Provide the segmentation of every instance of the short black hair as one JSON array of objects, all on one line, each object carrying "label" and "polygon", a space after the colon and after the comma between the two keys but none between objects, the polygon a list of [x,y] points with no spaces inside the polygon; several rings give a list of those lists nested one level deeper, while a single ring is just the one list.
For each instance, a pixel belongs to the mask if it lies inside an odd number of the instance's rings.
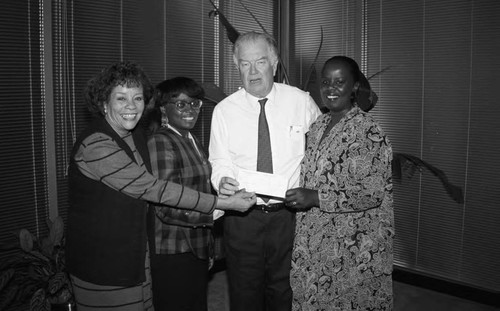
[{"label": "short black hair", "polygon": [[368,111],[372,109],[375,105],[378,99],[376,95],[372,90],[369,82],[365,75],[361,71],[357,62],[353,59],[349,57],[345,56],[333,56],[325,62],[323,68],[325,68],[327,64],[331,63],[338,62],[345,64],[349,69],[354,79],[359,85],[358,89],[353,94],[353,99],[354,103],[364,111]]},{"label": "short black hair", "polygon": [[204,89],[194,80],[190,78],[186,77],[176,77],[169,79],[165,80],[155,86],[153,97],[154,107],[158,108],[164,103],[172,99],[176,98],[183,93],[192,98],[203,99],[205,95]]}]

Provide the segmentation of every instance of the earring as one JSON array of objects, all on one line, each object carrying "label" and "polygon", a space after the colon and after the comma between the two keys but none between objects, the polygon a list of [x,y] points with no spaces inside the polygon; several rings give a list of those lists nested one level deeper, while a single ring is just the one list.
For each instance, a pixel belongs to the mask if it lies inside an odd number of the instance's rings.
[{"label": "earring", "polygon": [[168,123],[168,118],[166,116],[162,116],[161,121],[161,127],[167,127]]}]

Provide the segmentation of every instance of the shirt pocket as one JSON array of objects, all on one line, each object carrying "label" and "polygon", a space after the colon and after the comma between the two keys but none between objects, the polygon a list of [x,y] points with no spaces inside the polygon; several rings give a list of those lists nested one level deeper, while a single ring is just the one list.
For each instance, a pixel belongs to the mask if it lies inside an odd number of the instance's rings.
[{"label": "shirt pocket", "polygon": [[300,125],[289,125],[288,128],[289,143],[290,143],[289,149],[292,155],[300,156],[304,156],[305,146],[305,133],[304,126]]}]

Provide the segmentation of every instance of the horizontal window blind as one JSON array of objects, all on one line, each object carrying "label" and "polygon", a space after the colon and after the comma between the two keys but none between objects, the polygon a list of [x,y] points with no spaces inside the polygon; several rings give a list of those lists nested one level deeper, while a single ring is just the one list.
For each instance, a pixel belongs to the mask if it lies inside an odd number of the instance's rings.
[{"label": "horizontal window blind", "polygon": [[[7,244],[19,241],[16,234],[20,228],[25,228],[37,236],[46,232],[45,220],[48,216],[48,192],[47,187],[45,106],[43,90],[43,50],[40,49],[43,34],[41,14],[43,8],[38,1],[7,1],[2,3],[0,13],[0,75],[0,105],[2,112],[0,116],[0,156],[2,160],[0,166],[0,197],[2,204],[0,211],[0,217],[3,221],[0,227],[0,242]],[[1,256],[8,255],[2,252]]]},{"label": "horizontal window blind", "polygon": [[[113,62],[124,60],[130,60],[140,63],[155,85],[165,79],[180,75],[190,77],[201,83],[215,80],[214,21],[208,17],[209,6],[207,2],[199,0],[190,2],[178,1],[90,1],[58,1],[53,5],[54,27],[54,58],[56,114],[59,214],[65,216],[68,208],[67,168],[70,152],[76,136],[87,125],[91,118],[83,99],[82,93],[87,81],[102,68]],[[211,116],[208,104],[198,121],[200,127],[195,134],[203,141],[208,141],[208,133],[202,125],[209,124]]]},{"label": "horizontal window blind", "polygon": [[64,1],[60,0],[55,2],[53,6],[54,52],[54,89],[56,133],[58,207],[59,215],[66,219],[68,207],[68,183],[67,176],[70,154],[77,135],[86,127],[91,117],[83,98],[83,90],[88,80],[105,66],[113,62],[123,60],[122,19],[123,6],[122,1]]},{"label": "horizontal window blind", "polygon": [[443,171],[451,182],[465,190],[465,204],[459,204],[450,198],[437,178],[427,170],[411,179],[404,178],[400,184],[396,183],[394,193],[396,220],[395,265],[438,278],[498,292],[500,288],[500,270],[496,264],[500,259],[500,231],[497,227],[500,220],[499,200],[500,192],[493,189],[500,181],[498,174],[500,164],[493,160],[500,150],[499,124],[500,110],[494,99],[499,80],[497,51],[500,46],[499,27],[495,17],[500,13],[500,4],[495,1],[366,1],[366,38],[367,68],[372,73],[390,66],[390,69],[370,81],[379,96],[379,103],[373,112],[380,121],[392,141],[394,151],[415,155]]},{"label": "horizontal window blind", "polygon": [[[220,9],[235,29],[241,34],[251,31],[264,32],[264,30],[275,38],[277,34],[277,26],[275,8],[273,1],[260,0],[248,1],[230,0],[228,1],[220,1]],[[231,94],[237,90],[242,86],[239,74],[234,63],[232,49],[233,45],[228,39],[226,30],[221,25],[221,38],[221,55],[220,53],[222,67],[221,71],[223,74],[223,84],[221,86],[226,94]],[[264,29],[257,22],[248,11],[250,11],[260,23]]]},{"label": "horizontal window blind", "polygon": [[[321,69],[325,61],[329,58],[336,55],[345,55],[353,57],[356,49],[357,37],[359,37],[359,30],[356,26],[359,20],[356,19],[357,11],[357,1],[301,0],[295,2],[295,13],[294,15],[295,27],[293,32],[295,37],[293,52],[294,64],[290,70],[290,75],[292,80],[292,84],[304,90],[309,91],[318,105],[321,105],[318,82],[321,74]],[[313,62],[319,50],[319,55],[312,71]],[[321,33],[323,30],[323,42],[321,46]]]},{"label": "horizontal window blind", "polygon": [[[465,1],[459,0],[437,1],[319,1],[297,0],[295,4],[295,57],[291,71],[296,84],[303,83],[316,53],[319,40],[319,28],[323,26],[324,42],[316,67],[318,72],[326,59],[334,55],[346,55],[356,59],[367,77],[384,70],[369,81],[379,97],[378,105],[371,112],[379,120],[392,142],[394,152],[414,155],[443,171],[451,183],[463,189],[466,201],[461,205],[450,198],[438,178],[428,171],[416,172],[412,178],[404,177],[401,183],[396,182],[394,191],[396,231],[394,251],[396,266],[437,278],[495,292],[499,291],[500,269],[495,263],[500,260],[500,231],[496,228],[500,220],[500,192],[495,189],[500,180],[498,173],[500,164],[494,160],[500,148],[499,129],[500,107],[495,101],[496,90],[499,83],[499,62],[498,51],[500,47],[499,27],[496,16],[500,16],[500,4],[495,1]],[[314,78],[308,88],[314,96],[317,91]]]},{"label": "horizontal window blind", "polygon": [[[163,39],[165,47],[165,78],[172,78],[178,76],[183,76],[191,78],[201,84],[213,85],[219,79],[218,70],[218,54],[216,42],[217,38],[217,21],[208,16],[212,7],[209,1],[199,0],[197,1],[165,1],[165,31]],[[192,132],[202,143],[206,151],[208,147],[210,125],[213,107],[213,103],[206,100],[200,112],[196,125]]]},{"label": "horizontal window blind", "polygon": [[[324,31],[323,47],[316,66],[318,73],[327,57],[341,54],[355,58],[368,76],[389,67],[386,71],[370,80],[380,100],[373,113],[382,124],[393,144],[394,152],[408,153],[419,157],[445,172],[451,182],[465,190],[465,203],[459,204],[451,200],[436,177],[426,171],[395,185],[396,239],[395,244],[395,264],[410,270],[488,290],[499,291],[500,269],[495,263],[500,259],[499,201],[500,165],[495,160],[500,148],[500,107],[495,101],[499,77],[500,25],[495,21],[500,14],[500,2],[493,0],[398,1],[378,0],[338,1],[298,0],[292,2],[293,46],[289,46],[292,84],[302,88],[319,44],[321,26]],[[74,138],[91,119],[82,100],[82,90],[87,80],[105,65],[121,59],[130,59],[141,63],[155,83],[177,75],[189,76],[201,83],[218,83],[227,95],[234,92],[241,83],[232,60],[232,47],[222,26],[207,14],[213,8],[208,1],[159,0],[155,1],[57,1],[52,2],[54,73],[54,90],[59,214],[65,215],[67,208],[67,162]],[[0,51],[2,127],[0,143],[2,200],[0,236],[3,242],[12,237],[10,233],[24,226],[37,233],[45,228],[44,220],[48,214],[47,200],[46,145],[43,64],[40,60],[45,47],[42,38],[41,1],[8,1],[2,4],[0,15]],[[217,4],[238,31],[262,30],[246,10],[245,5],[273,35],[277,36],[276,3],[272,1],[218,0]],[[195,134],[205,143],[213,105],[203,106]],[[314,78],[307,88],[315,95]]]}]

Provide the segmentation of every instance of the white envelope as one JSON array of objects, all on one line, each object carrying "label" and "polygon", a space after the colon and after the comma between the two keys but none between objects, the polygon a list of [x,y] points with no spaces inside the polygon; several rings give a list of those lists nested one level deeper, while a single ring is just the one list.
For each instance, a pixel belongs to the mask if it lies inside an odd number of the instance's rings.
[{"label": "white envelope", "polygon": [[284,198],[287,190],[288,184],[288,180],[284,177],[280,175],[240,169],[238,173],[237,179],[240,184],[240,189],[244,188],[250,192],[254,192],[258,194],[280,198]]}]

